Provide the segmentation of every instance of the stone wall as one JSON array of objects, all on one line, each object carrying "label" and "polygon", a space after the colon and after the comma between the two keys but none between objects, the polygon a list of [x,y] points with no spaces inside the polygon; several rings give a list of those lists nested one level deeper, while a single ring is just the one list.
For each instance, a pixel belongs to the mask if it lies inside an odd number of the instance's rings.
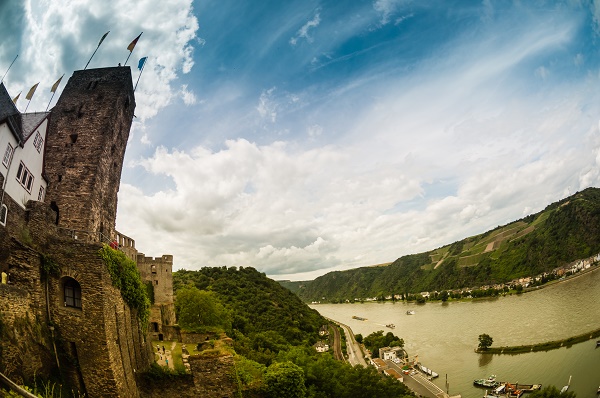
[{"label": "stone wall", "polygon": [[197,355],[188,357],[194,380],[194,389],[198,397],[211,398],[233,398],[237,396],[238,387],[236,382],[234,361],[233,356],[203,357]]},{"label": "stone wall", "polygon": [[[24,242],[4,231],[9,243],[0,247],[3,254],[2,267],[9,270],[11,284],[0,286],[0,310],[4,332],[0,359],[8,376],[19,382],[31,381],[36,374],[38,378],[46,378],[54,371],[60,370],[70,385],[77,387],[91,397],[138,397],[135,372],[147,369],[153,359],[145,326],[140,325],[136,315],[123,300],[119,290],[113,287],[107,268],[98,253],[102,246],[62,236],[53,231],[57,226],[47,221],[53,218],[53,212],[43,203],[36,202],[28,207],[25,225],[30,232],[31,243]],[[81,308],[66,307],[65,302],[64,285],[68,277],[76,280],[81,289]],[[42,254],[60,266],[60,272],[46,277],[41,271],[41,260]]]}]

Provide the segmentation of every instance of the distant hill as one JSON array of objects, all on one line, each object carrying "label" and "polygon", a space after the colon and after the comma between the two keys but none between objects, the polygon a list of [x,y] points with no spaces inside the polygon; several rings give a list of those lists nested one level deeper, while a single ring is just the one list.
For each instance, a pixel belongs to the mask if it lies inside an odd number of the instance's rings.
[{"label": "distant hill", "polygon": [[331,272],[312,281],[290,282],[286,285],[307,302],[318,300],[336,301],[361,297],[378,297],[387,295],[480,286],[492,283],[507,282],[515,278],[540,274],[571,262],[600,252],[600,188],[589,188],[548,206],[543,211],[475,236],[464,239],[428,252],[404,256],[387,266],[365,267],[344,271]]}]

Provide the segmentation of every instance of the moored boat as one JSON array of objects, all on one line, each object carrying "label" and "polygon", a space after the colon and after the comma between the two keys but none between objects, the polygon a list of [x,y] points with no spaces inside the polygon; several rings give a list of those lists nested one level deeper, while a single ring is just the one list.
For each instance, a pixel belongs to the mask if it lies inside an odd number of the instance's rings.
[{"label": "moored boat", "polygon": [[573,376],[570,376],[569,379],[569,381],[567,385],[563,386],[560,392],[561,394],[567,392],[570,386],[571,378]]},{"label": "moored boat", "polygon": [[524,384],[516,383],[516,387],[524,392],[531,392],[539,390],[542,388],[542,384]]},{"label": "moored boat", "polygon": [[496,379],[496,375],[491,375],[486,379],[475,379],[473,382],[474,385],[479,387],[488,388],[495,388],[499,386],[500,384]]}]

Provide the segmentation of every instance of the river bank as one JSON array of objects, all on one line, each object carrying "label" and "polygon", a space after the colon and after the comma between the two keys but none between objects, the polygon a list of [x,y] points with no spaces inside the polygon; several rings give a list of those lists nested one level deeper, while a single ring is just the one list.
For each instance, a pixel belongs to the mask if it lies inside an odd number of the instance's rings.
[{"label": "river bank", "polygon": [[[532,345],[542,342],[567,340],[573,336],[584,335],[600,328],[600,273],[596,265],[593,270],[521,295],[513,294],[502,297],[446,302],[432,301],[424,305],[402,302],[367,302],[360,304],[328,304],[310,305],[323,315],[347,325],[357,334],[368,335],[379,330],[389,330],[385,325],[394,324],[393,333],[405,340],[405,349],[441,376],[433,381],[446,391],[446,379],[450,385],[450,394],[461,394],[463,398],[482,398],[482,391],[473,386],[473,380],[495,374],[503,380],[518,381],[522,383],[563,386],[573,374],[571,389],[581,396],[586,398],[591,390],[595,395],[599,382],[597,371],[600,349],[596,349],[596,342],[591,340],[546,351],[532,351],[516,355],[489,355],[475,353],[479,335],[484,333],[493,337],[495,346],[504,347]],[[415,310],[415,315],[407,315],[408,310]],[[352,316],[366,318],[362,322]]]},{"label": "river bank", "polygon": [[482,354],[517,354],[541,351],[547,351],[564,347],[569,347],[575,344],[584,342],[596,338],[600,337],[600,329],[597,329],[590,332],[581,334],[564,339],[529,345],[497,347],[490,347],[486,350],[476,349],[475,352]]}]

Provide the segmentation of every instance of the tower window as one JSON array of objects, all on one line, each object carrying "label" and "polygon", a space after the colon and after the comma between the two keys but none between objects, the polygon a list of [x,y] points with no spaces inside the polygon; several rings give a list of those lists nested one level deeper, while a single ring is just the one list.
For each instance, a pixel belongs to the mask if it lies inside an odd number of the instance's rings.
[{"label": "tower window", "polygon": [[79,283],[73,278],[67,277],[63,283],[64,297],[64,303],[65,307],[71,307],[80,309],[82,308],[81,301],[81,288]]},{"label": "tower window", "polygon": [[45,194],[45,190],[43,186],[40,186],[40,188],[38,196],[38,201],[43,201],[44,199]]},{"label": "tower window", "polygon": [[71,143],[74,144],[76,143],[78,136],[78,134],[74,133],[76,134],[71,134],[70,137]]},{"label": "tower window", "polygon": [[10,143],[8,143],[7,146],[6,150],[4,155],[2,164],[6,167],[8,168],[9,165],[12,158],[12,156],[14,149]]},{"label": "tower window", "polygon": [[156,274],[157,273],[156,269],[156,265],[152,265],[151,268],[151,272],[152,274]]}]

